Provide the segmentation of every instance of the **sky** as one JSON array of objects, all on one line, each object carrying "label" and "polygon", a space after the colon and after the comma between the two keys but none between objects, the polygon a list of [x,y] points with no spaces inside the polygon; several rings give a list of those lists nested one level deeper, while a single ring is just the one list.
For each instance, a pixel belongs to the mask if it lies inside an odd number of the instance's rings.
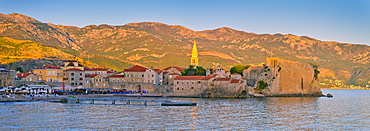
[{"label": "sky", "polygon": [[216,29],[222,27],[229,27],[238,30],[252,33],[263,34],[291,34],[301,36],[307,36],[324,41],[335,41],[344,43],[361,44],[365,44],[370,46],[370,0],[0,0],[0,13],[7,14],[14,13],[18,13],[26,15],[45,23],[49,22],[55,24],[82,27],[89,25],[98,25],[102,24],[115,25],[123,25],[135,22],[159,22],[171,25],[181,25],[196,31],[209,30]]}]

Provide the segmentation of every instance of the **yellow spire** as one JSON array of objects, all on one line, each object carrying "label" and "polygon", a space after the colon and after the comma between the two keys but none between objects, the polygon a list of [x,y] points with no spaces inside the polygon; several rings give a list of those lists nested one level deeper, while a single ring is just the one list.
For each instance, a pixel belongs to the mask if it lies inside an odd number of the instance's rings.
[{"label": "yellow spire", "polygon": [[192,51],[191,64],[189,65],[193,65],[198,66],[198,54],[196,45],[196,41],[194,40],[193,48]]}]

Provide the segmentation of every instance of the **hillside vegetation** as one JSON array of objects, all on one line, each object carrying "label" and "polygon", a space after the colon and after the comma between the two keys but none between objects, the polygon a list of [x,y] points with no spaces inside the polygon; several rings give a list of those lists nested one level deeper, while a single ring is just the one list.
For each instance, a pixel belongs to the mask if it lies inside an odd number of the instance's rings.
[{"label": "hillside vegetation", "polygon": [[98,64],[103,67],[123,70],[123,69],[136,64],[150,67],[163,68],[174,65],[184,67],[189,67],[192,44],[193,40],[197,41],[200,65],[206,68],[219,64],[228,69],[237,64],[250,65],[257,65],[264,62],[266,57],[272,56],[290,60],[294,60],[319,65],[320,74],[319,77],[323,85],[332,86],[339,86],[356,85],[363,86],[367,85],[370,80],[370,71],[369,67],[370,51],[370,46],[362,45],[323,41],[305,36],[301,36],[276,34],[257,34],[240,31],[225,27],[213,30],[199,31],[194,31],[182,26],[176,25],[168,25],[161,23],[150,22],[132,23],[120,26],[102,25],[91,25],[81,28],[70,26],[56,25],[49,23],[43,23],[22,14],[0,14],[0,36],[8,37],[19,40],[29,40],[41,43],[46,46],[52,47],[61,51]]},{"label": "hillside vegetation", "polygon": [[[26,71],[30,71],[32,68],[39,67],[45,64],[51,64],[56,63],[53,65],[61,65],[63,60],[79,59],[74,56],[70,54],[65,53],[57,49],[51,48],[53,47],[48,47],[42,44],[34,42],[27,40],[17,40],[6,37],[0,37],[0,65],[3,64],[3,65],[7,64],[9,65],[3,66],[11,69],[15,69],[17,67],[22,67]],[[87,66],[98,66],[98,65],[90,62],[84,61],[81,58],[79,61],[83,63]]]}]

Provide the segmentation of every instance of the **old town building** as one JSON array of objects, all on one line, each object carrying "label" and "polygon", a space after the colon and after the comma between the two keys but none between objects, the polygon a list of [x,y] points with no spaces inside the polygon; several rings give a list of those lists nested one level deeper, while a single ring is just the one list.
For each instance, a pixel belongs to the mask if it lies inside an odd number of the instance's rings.
[{"label": "old town building", "polygon": [[40,75],[41,80],[47,82],[62,82],[63,80],[63,69],[59,68],[58,66],[52,65],[46,65],[42,67],[40,67],[33,69],[34,74],[38,75],[39,77]]}]

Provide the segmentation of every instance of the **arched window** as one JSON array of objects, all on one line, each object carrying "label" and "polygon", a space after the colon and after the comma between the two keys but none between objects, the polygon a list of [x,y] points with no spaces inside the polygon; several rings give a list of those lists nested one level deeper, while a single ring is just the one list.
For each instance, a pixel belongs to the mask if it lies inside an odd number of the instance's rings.
[{"label": "arched window", "polygon": [[71,76],[74,76],[74,73],[71,73]]}]

